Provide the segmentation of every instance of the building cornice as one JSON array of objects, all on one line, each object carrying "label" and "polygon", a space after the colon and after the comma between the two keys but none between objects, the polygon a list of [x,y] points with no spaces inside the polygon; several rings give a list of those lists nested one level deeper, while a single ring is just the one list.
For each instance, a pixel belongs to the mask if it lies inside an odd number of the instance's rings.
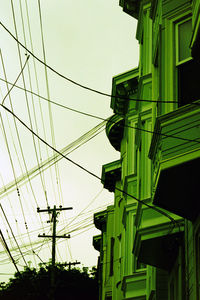
[{"label": "building cornice", "polygon": [[103,165],[102,170],[102,172],[101,181],[104,186],[104,188],[108,189],[110,192],[114,192],[115,190],[115,185],[117,181],[121,180],[121,162],[122,161],[119,160],[115,161],[105,165]]}]

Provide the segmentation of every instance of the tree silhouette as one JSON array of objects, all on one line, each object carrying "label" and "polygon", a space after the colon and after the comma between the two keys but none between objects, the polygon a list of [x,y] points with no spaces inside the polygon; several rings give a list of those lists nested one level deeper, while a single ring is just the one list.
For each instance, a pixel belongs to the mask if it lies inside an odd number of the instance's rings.
[{"label": "tree silhouette", "polygon": [[[0,299],[7,300],[24,300],[22,299],[31,300],[50,300],[52,295],[51,278],[52,267],[50,263],[47,265],[40,265],[39,271],[38,269],[25,267],[23,272],[19,273],[20,272],[15,273],[14,278],[10,278],[8,283],[0,283]],[[93,267],[93,272],[89,273],[87,267],[82,270],[76,268],[68,269],[66,271],[65,267],[60,264],[56,264],[54,268],[55,284],[53,291],[54,297],[55,300],[65,299],[70,300],[82,299],[93,300],[98,300],[98,290],[96,274],[96,271]]]}]

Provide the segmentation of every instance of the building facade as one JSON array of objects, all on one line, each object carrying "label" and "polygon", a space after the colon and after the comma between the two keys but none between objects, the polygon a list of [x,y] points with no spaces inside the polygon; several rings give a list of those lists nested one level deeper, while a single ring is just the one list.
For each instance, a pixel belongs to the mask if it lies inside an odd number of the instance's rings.
[{"label": "building facade", "polygon": [[100,252],[98,264],[100,293],[99,300],[113,299],[158,300],[200,300],[200,201],[198,193],[200,162],[200,0],[120,0],[120,5],[125,12],[138,20],[136,37],[140,46],[140,58],[138,67],[113,78],[111,104],[114,114],[107,123],[106,130],[107,137],[115,150],[120,152],[120,160],[104,165],[102,169],[102,183],[106,189],[114,193],[114,203],[104,211],[94,215],[94,224],[102,233],[93,238],[94,247]]}]

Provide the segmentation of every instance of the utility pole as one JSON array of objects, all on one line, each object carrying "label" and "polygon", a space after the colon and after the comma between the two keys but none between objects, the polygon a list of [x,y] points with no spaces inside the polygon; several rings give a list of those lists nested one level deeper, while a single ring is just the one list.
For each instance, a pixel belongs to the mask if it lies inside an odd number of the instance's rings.
[{"label": "utility pole", "polygon": [[69,210],[74,209],[71,207],[64,208],[61,206],[60,205],[57,209],[55,204],[52,210],[49,206],[47,209],[43,209],[37,208],[37,211],[38,213],[43,212],[47,212],[52,214],[51,222],[53,223],[52,234],[53,235],[39,234],[38,237],[44,237],[42,238],[48,237],[52,238],[52,263],[51,282],[51,299],[54,300],[54,296],[55,280],[55,275],[54,270],[55,272],[56,245],[56,238],[70,238],[70,235],[65,235],[67,234],[61,235],[56,235],[56,227],[57,217],[58,211]]},{"label": "utility pole", "polygon": [[61,264],[64,266],[68,266],[68,270],[71,270],[71,266],[73,266],[81,263],[77,261],[74,262],[65,263]]}]

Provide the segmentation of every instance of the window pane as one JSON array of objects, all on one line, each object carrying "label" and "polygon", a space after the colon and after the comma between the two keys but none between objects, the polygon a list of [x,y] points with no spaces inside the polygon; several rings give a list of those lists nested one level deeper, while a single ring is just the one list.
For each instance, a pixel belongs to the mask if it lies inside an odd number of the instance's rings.
[{"label": "window pane", "polygon": [[186,59],[187,58],[191,56],[191,51],[189,47],[191,39],[192,29],[192,24],[191,20],[189,20],[185,22],[178,25],[178,29],[179,45],[179,62]]},{"label": "window pane", "polygon": [[182,64],[178,66],[178,79],[179,83],[178,90],[179,106],[182,106],[191,103],[196,100],[199,100],[200,98],[199,80],[200,74],[200,64],[198,63],[194,60],[190,60],[190,61],[183,63]]}]

